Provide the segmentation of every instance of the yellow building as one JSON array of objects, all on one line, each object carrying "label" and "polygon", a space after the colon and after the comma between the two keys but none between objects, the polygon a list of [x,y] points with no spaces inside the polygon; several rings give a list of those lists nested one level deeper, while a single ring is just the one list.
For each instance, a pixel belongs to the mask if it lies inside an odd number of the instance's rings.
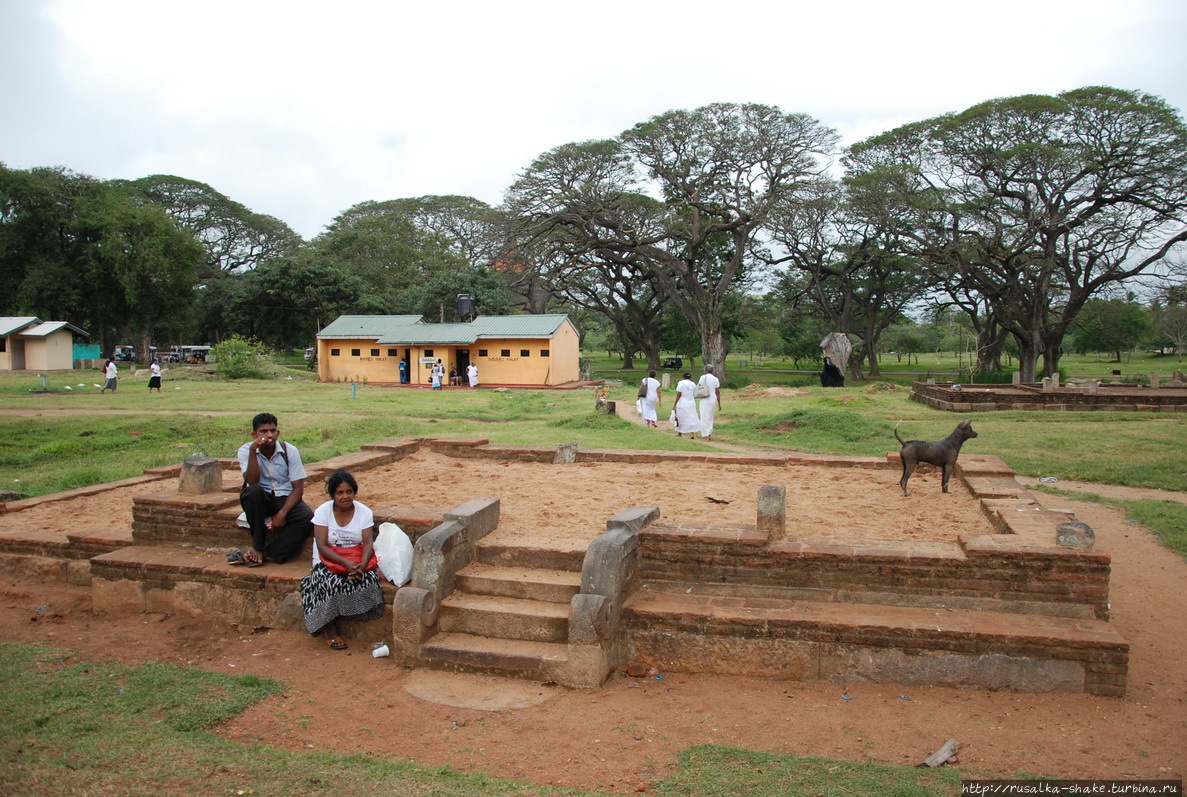
[{"label": "yellow building", "polygon": [[73,345],[74,335],[89,336],[86,332],[66,322],[43,322],[34,317],[0,317],[0,371],[29,370],[41,371],[70,369],[74,368]]},{"label": "yellow building", "polygon": [[342,381],[429,384],[432,364],[440,360],[447,376],[455,371],[461,383],[466,384],[466,369],[471,363],[477,366],[480,385],[547,387],[577,381],[580,375],[580,335],[566,314],[479,316],[472,321],[456,323],[425,323],[422,316],[341,316],[316,335],[319,381]]}]

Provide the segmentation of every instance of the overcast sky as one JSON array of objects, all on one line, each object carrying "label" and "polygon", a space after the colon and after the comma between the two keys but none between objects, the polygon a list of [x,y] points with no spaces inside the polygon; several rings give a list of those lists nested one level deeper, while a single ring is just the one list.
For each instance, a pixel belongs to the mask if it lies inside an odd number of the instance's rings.
[{"label": "overcast sky", "polygon": [[459,193],[497,204],[517,173],[541,153],[567,142],[609,137],[660,112],[718,102],[758,102],[814,116],[839,131],[844,143],[996,97],[1105,85],[1154,93],[1182,111],[1187,104],[1187,0],[835,0],[831,2],[658,0],[451,2],[242,0],[189,3],[164,0],[0,0],[0,161],[12,169],[55,165],[105,180],[167,173],[203,182],[256,211],[280,218],[308,239],[358,201]]}]

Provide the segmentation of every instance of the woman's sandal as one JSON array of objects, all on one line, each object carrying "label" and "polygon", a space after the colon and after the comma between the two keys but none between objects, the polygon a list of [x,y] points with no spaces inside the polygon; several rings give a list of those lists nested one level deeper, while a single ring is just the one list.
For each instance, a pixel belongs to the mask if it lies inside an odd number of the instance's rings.
[{"label": "woman's sandal", "polygon": [[348,647],[345,641],[340,635],[326,640],[329,647],[334,650],[344,650]]},{"label": "woman's sandal", "polygon": [[236,551],[236,552],[225,555],[229,565],[243,565],[247,563],[247,561],[242,552]]}]

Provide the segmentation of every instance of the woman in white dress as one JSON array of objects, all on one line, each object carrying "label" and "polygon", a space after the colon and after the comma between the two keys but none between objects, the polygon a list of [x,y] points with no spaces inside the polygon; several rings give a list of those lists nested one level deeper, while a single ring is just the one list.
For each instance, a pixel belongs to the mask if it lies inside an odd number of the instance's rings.
[{"label": "woman in white dress", "polygon": [[710,439],[713,432],[715,415],[720,405],[720,380],[714,375],[714,366],[707,363],[704,367],[705,372],[698,381],[698,386],[704,388],[708,393],[707,397],[700,400],[699,418],[700,422],[700,432],[703,439]]},{"label": "woman in white dress", "polygon": [[645,388],[645,393],[640,398],[642,419],[648,427],[658,427],[657,406],[662,404],[661,389],[661,383],[656,378],[656,370],[651,370],[648,377],[642,379],[641,388]]},{"label": "woman in white dress", "polygon": [[691,373],[685,372],[676,387],[677,395],[675,407],[676,423],[679,438],[688,433],[691,438],[701,428],[694,395],[696,385],[691,379]]},{"label": "woman in white dress", "polygon": [[314,542],[311,573],[301,580],[301,597],[307,631],[314,636],[323,634],[330,649],[341,650],[347,647],[336,622],[341,617],[363,621],[378,619],[384,612],[384,600],[378,576],[377,561],[373,558],[374,520],[372,510],[356,500],[357,484],[350,472],[338,470],[327,479],[327,491],[331,498],[316,509],[313,518]]}]

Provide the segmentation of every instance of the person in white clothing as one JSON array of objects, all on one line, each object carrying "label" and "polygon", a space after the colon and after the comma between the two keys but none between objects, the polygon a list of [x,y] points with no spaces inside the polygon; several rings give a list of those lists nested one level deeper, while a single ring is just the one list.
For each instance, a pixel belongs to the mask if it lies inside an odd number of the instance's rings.
[{"label": "person in white clothing", "polygon": [[641,415],[646,425],[650,427],[658,427],[657,407],[662,403],[661,384],[656,377],[656,370],[651,370],[648,376],[642,380],[641,385],[642,394],[639,398],[641,407]]},{"label": "person in white clothing", "polygon": [[720,393],[720,381],[714,373],[714,366],[707,363],[704,367],[705,372],[698,381],[698,386],[709,395],[700,400],[699,414],[700,432],[703,439],[710,439],[713,432],[715,415],[721,404]]},{"label": "person in white clothing", "polygon": [[468,383],[471,388],[477,388],[479,384],[478,379],[478,369],[476,365],[470,362],[466,369]]},{"label": "person in white clothing", "polygon": [[679,438],[687,434],[691,437],[701,428],[694,396],[696,384],[691,379],[691,373],[685,372],[682,379],[678,383],[676,389],[677,393],[675,407],[676,425]]},{"label": "person in white clothing", "polygon": [[150,366],[150,377],[148,387],[150,393],[155,388],[159,394],[161,391],[161,379],[162,369],[158,362],[154,360]]},{"label": "person in white clothing", "polygon": [[118,368],[112,359],[108,359],[104,365],[105,383],[101,390],[101,394],[109,390],[114,393],[116,391],[119,374],[118,373]]},{"label": "person in white clothing", "polygon": [[339,618],[367,621],[379,618],[384,612],[384,600],[373,555],[375,523],[373,513],[367,506],[355,500],[358,490],[357,482],[349,472],[340,469],[327,478],[327,492],[331,498],[316,509],[313,516],[314,540],[311,573],[301,580],[301,597],[306,629],[313,636],[324,634],[327,645],[335,651],[348,647],[338,628]]}]

